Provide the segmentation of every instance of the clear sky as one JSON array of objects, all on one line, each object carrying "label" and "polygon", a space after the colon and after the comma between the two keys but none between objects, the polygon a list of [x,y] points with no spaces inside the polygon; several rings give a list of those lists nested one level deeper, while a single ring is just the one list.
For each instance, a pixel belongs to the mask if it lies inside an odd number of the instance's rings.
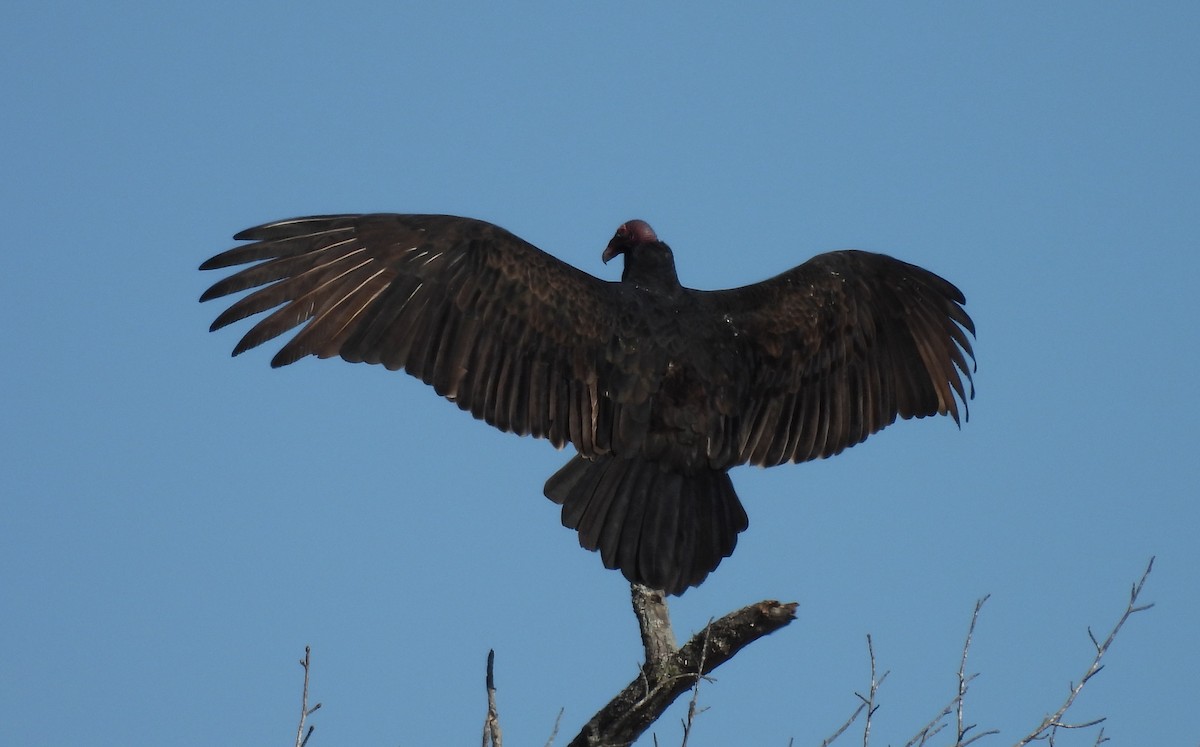
[{"label": "clear sky", "polygon": [[[672,604],[680,637],[740,605],[768,597],[800,602],[798,621],[740,654],[704,688],[692,745],[818,745],[853,709],[868,680],[866,633],[888,675],[873,726],[874,744],[902,744],[953,695],[959,652],[974,600],[990,592],[971,651],[967,719],[1003,732],[979,744],[1011,744],[1056,707],[1092,656],[1086,628],[1107,632],[1150,556],[1159,557],[1144,598],[1158,606],[1131,621],[1073,712],[1078,721],[1106,715],[1113,744],[1195,744],[1200,582],[1196,377],[1200,214],[1200,7],[1193,3],[890,3],[766,4],[697,11],[693,4],[269,3],[7,3],[0,10],[3,416],[0,425],[0,741],[12,745],[287,744],[295,732],[304,645],[314,647],[315,746],[476,744],[485,710],[483,671],[487,650],[495,647],[502,723],[511,744],[544,744],[562,707],[561,745],[635,673],[641,652],[626,584],[564,530],[541,485],[570,455],[484,427],[405,374],[317,359],[271,371],[269,349],[228,357],[244,326],[208,334],[220,306],[195,302],[216,276],[195,270],[239,229],[273,219],[324,212],[450,212],[494,221],[592,274],[616,278],[598,256],[619,222],[641,216],[674,248],[684,284],[707,289],[756,282],[828,249],[855,247],[893,254],[944,275],[963,289],[978,327],[978,396],[961,431],[948,418],[900,423],[830,461],[733,474],[752,526],[708,582]],[[680,705],[656,726],[660,744],[678,744]],[[1093,744],[1094,731],[1060,743]]]}]

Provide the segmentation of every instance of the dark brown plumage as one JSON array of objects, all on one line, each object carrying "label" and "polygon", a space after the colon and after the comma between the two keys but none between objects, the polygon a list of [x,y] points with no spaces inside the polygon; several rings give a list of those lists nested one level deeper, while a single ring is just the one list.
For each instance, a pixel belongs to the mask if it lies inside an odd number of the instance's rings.
[{"label": "dark brown plumage", "polygon": [[634,581],[675,594],[699,584],[730,553],[748,523],[727,472],[739,464],[770,466],[831,456],[901,418],[948,414],[958,422],[971,396],[973,326],[959,289],[931,272],[886,256],[858,251],[829,252],[762,283],[729,290],[699,291],[680,286],[671,251],[642,220],[620,226],[602,258],[626,257],[621,282],[606,282],[568,265],[493,224],[455,216],[378,214],[321,216],[282,221],[242,231],[234,239],[251,241],[207,260],[201,270],[255,263],[209,287],[202,302],[257,287],[216,318],[212,330],[269,310],[235,346],[235,355],[307,323],[271,360],[278,367],[311,354],[404,369],[471,414],[504,431],[547,439],[558,448],[570,443],[578,452],[545,486],[546,495],[561,506],[563,525],[578,530],[580,543]]}]

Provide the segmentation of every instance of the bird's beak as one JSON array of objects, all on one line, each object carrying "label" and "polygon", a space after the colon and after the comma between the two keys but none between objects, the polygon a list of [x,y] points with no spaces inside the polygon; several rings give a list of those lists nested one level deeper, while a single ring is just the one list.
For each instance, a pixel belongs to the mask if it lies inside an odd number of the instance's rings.
[{"label": "bird's beak", "polygon": [[602,261],[606,264],[611,260],[623,252],[623,250],[613,242],[610,242],[602,254]]}]

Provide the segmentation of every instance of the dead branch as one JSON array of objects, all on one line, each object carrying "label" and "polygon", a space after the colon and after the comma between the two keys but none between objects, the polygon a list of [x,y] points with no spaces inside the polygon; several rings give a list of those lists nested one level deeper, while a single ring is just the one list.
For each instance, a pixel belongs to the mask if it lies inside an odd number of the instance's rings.
[{"label": "dead branch", "polygon": [[821,742],[821,747],[827,747],[848,730],[861,714],[865,711],[867,715],[864,723],[863,743],[864,747],[868,747],[871,727],[871,719],[879,706],[876,701],[879,688],[891,672],[886,670],[881,676],[877,675],[876,659],[873,647],[872,636],[866,635],[871,678],[867,697],[855,691],[855,695],[860,702],[856,709],[846,721],[830,736]]},{"label": "dead branch", "polygon": [[299,662],[304,670],[304,674],[302,694],[302,708],[294,747],[306,747],[308,740],[316,727],[310,724],[306,733],[305,728],[306,718],[322,706],[319,702],[310,709],[308,707],[308,698],[311,657],[311,647],[305,646],[305,657]]},{"label": "dead branch", "polygon": [[[1036,728],[1018,742],[1016,747],[1022,747],[1036,740],[1046,739],[1053,744],[1055,734],[1061,729],[1080,729],[1097,725],[1105,721],[1103,717],[1080,723],[1067,723],[1062,720],[1086,684],[1103,669],[1101,660],[1112,644],[1116,636],[1126,622],[1133,614],[1150,609],[1154,604],[1137,605],[1137,601],[1153,566],[1154,558],[1152,557],[1139,581],[1132,586],[1129,601],[1124,612],[1103,643],[1098,642],[1089,627],[1088,633],[1096,652],[1091,664],[1077,683],[1069,685],[1068,694],[1060,707],[1054,714],[1046,716]],[[1103,740],[1102,730],[1097,745]]]},{"label": "dead branch", "polygon": [[502,747],[502,735],[500,726],[496,701],[496,693],[494,681],[494,649],[489,651],[486,667],[486,685],[488,709],[483,730],[482,747]]},{"label": "dead branch", "polygon": [[546,743],[545,747],[552,747],[554,741],[557,735],[565,709],[561,708],[557,715],[550,735]]},{"label": "dead branch", "polygon": [[976,601],[961,654],[957,677],[958,684],[956,693],[947,704],[906,743],[904,747],[924,747],[932,737],[941,732],[947,725],[944,720],[952,714],[956,714],[957,732],[955,747],[964,747],[982,737],[999,732],[993,729],[976,735],[963,742],[964,735],[976,726],[974,724],[964,726],[964,703],[969,684],[977,677],[978,673],[966,675],[966,663],[980,611],[991,595],[986,595]]},{"label": "dead branch", "polygon": [[676,648],[666,603],[661,593],[633,584],[632,599],[642,635],[645,659],[638,676],[594,716],[570,743],[569,747],[620,747],[630,745],[682,694],[692,688],[699,679],[732,658],[745,646],[789,624],[795,617],[797,604],[765,600],[733,612],[709,624],[680,648]]},{"label": "dead branch", "polygon": [[821,742],[821,747],[827,747],[833,743],[836,739],[846,732],[866,707],[866,702],[860,702],[857,708],[845,722],[830,736]]},{"label": "dead branch", "polygon": [[[700,684],[707,677],[697,677],[692,688],[692,696],[689,702],[686,720],[684,724],[682,741],[680,747],[687,747],[687,745],[696,716],[708,708],[697,709]],[[699,670],[704,671],[708,646],[707,635],[701,647],[701,658],[699,664]],[[709,626],[714,621],[710,618],[708,622]],[[706,625],[705,631],[709,630]]]},{"label": "dead branch", "polygon": [[965,696],[968,689],[968,685],[978,674],[965,675],[965,670],[969,651],[981,609],[990,597],[990,593],[976,601],[967,634],[964,643],[957,676],[958,680],[958,689],[956,699],[956,714],[957,734],[955,747],[963,747],[985,736],[1000,733],[996,728],[976,734],[969,739],[965,739],[967,732],[976,728],[976,724],[964,725]]},{"label": "dead branch", "polygon": [[[1139,581],[1133,585],[1125,611],[1105,640],[1099,642],[1089,628],[1088,633],[1096,652],[1091,664],[1078,684],[1071,683],[1066,700],[1054,714],[1045,717],[1040,725],[1017,743],[1016,747],[1023,747],[1033,741],[1044,740],[1053,746],[1057,730],[1081,729],[1099,725],[1106,719],[1100,718],[1078,723],[1067,723],[1062,720],[1082,690],[1084,685],[1102,669],[1101,659],[1111,646],[1118,632],[1133,614],[1150,609],[1154,604],[1137,605],[1137,601],[1153,566],[1152,557]],[[906,743],[903,747],[922,747],[947,726],[947,719],[953,714],[956,727],[955,747],[967,747],[983,737],[998,734],[1000,730],[992,729],[969,735],[977,725],[965,723],[965,699],[970,684],[979,674],[967,674],[966,663],[981,610],[990,595],[977,600],[963,646],[957,675],[958,685],[956,694],[941,710]],[[886,675],[877,679],[874,652],[868,635],[868,649],[871,661],[871,686],[868,696],[855,693],[861,702],[853,713],[830,737],[823,741],[821,747],[827,747],[847,730],[863,712],[867,713],[863,743],[867,747],[869,741],[871,716],[877,707],[876,692]],[[1101,728],[1094,744],[1098,746],[1108,740]]]},{"label": "dead branch", "polygon": [[869,633],[866,638],[869,656],[871,677],[867,698],[856,692],[866,709],[863,737],[863,746],[868,747],[872,718],[878,707],[876,700],[879,687],[890,672],[885,672],[881,677],[877,677],[876,660],[871,637]]},{"label": "dead branch", "polygon": [[[684,645],[678,648],[671,625],[668,608],[662,593],[637,585],[631,585],[631,599],[641,635],[645,659],[637,677],[587,723],[567,747],[627,747],[647,730],[679,696],[691,689],[693,695],[684,724],[683,745],[687,742],[696,715],[705,709],[697,709],[699,681],[751,643],[790,624],[796,617],[797,604],[766,600],[745,607],[710,622]],[[1104,723],[1105,717],[1071,724],[1063,720],[1088,682],[1104,668],[1100,662],[1129,618],[1155,605],[1137,604],[1154,564],[1153,556],[1139,580],[1132,586],[1126,609],[1102,643],[1087,629],[1096,654],[1078,683],[1070,683],[1064,703],[1014,746],[1021,747],[1042,739],[1053,746],[1058,731],[1088,728]],[[955,696],[904,747],[922,746],[951,723],[947,721],[953,714],[956,731],[955,747],[967,747],[983,737],[999,733],[994,729],[970,735],[977,725],[965,723],[965,697],[976,674],[966,674],[966,663],[981,610],[988,595],[976,602],[962,650]],[[854,693],[861,702],[846,722],[821,744],[826,747],[843,734],[864,711],[863,746],[869,747],[873,715],[878,710],[877,694],[889,671],[878,676],[873,641],[867,636],[871,678],[868,694]],[[494,678],[494,651],[489,651],[486,674],[488,709],[483,732],[483,747],[502,747]],[[320,703],[308,708],[311,660],[311,648],[305,647],[305,657],[299,662],[304,670],[301,714],[294,746],[306,747],[315,727],[306,723],[309,716],[322,707]],[[553,743],[563,714],[560,710],[547,746]],[[1095,741],[1096,746],[1109,741],[1101,727]]]},{"label": "dead branch", "polygon": [[645,652],[646,662],[661,662],[677,650],[676,641],[670,621],[668,608],[663,593],[639,584],[631,584],[631,594],[633,609],[638,620],[640,632]]}]

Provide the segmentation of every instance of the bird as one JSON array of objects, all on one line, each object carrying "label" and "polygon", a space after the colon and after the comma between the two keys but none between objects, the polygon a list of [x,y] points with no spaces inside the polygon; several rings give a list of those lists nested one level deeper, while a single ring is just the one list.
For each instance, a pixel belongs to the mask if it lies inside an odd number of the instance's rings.
[{"label": "bird", "polygon": [[[577,532],[579,544],[630,581],[675,596],[699,585],[731,554],[749,521],[728,473],[736,465],[769,467],[831,457],[898,420],[948,414],[958,426],[969,417],[968,400],[974,399],[975,329],[960,289],[934,273],[886,255],[858,250],[829,251],[762,282],[724,290],[695,290],[680,284],[672,250],[643,219],[624,221],[602,251],[602,262],[624,257],[620,281],[605,280],[576,268],[491,222],[452,215],[392,214],[313,215],[268,223],[236,233],[239,244],[201,264],[204,271],[244,266],[206,289],[201,302],[249,291],[217,316],[210,331],[262,314],[232,349],[235,356],[301,326],[270,360],[278,368],[310,355],[407,371],[466,412],[500,430],[547,440],[558,449],[571,445],[577,453],[545,483],[543,494],[561,507],[561,524]],[[737,234],[720,240],[736,248]]]}]

